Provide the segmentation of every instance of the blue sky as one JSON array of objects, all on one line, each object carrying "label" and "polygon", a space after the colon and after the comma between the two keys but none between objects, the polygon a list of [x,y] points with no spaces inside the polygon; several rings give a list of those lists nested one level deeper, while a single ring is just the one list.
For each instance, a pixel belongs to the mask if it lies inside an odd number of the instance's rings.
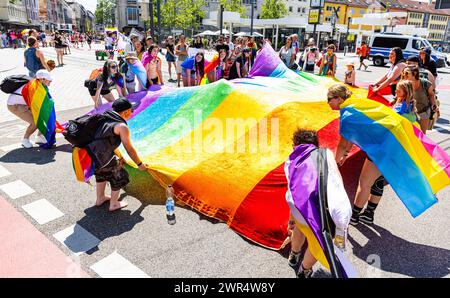
[{"label": "blue sky", "polygon": [[77,0],[75,1],[81,4],[87,9],[94,13],[95,13],[96,6],[97,4],[97,0]]}]

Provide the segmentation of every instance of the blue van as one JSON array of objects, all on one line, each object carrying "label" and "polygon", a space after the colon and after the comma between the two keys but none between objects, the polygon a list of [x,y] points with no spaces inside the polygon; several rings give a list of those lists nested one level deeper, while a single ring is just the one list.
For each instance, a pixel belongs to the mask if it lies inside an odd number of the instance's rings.
[{"label": "blue van", "polygon": [[399,47],[403,50],[403,54],[406,59],[412,56],[418,56],[420,48],[425,47],[429,47],[432,51],[431,58],[435,61],[438,68],[445,67],[447,60],[447,56],[437,51],[436,51],[426,39],[416,36],[405,35],[398,33],[376,33],[371,37],[369,45],[370,49],[370,53],[369,55],[375,66],[382,66],[389,63],[389,53],[392,48]]}]

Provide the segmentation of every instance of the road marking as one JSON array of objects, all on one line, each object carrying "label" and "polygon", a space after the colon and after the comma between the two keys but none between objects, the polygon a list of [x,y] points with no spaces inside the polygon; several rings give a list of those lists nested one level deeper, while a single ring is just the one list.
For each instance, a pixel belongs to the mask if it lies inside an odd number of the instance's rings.
[{"label": "road marking", "polygon": [[0,178],[6,177],[7,176],[11,174],[6,168],[0,165]]},{"label": "road marking", "polygon": [[48,201],[46,199],[42,199],[23,206],[22,207],[31,217],[41,225],[45,224],[58,218],[59,218],[65,215],[63,213]]},{"label": "road marking", "polygon": [[1,147],[0,146],[0,150],[5,151],[3,152],[7,152],[17,149],[22,148],[22,147],[21,143],[18,143],[9,145]]},{"label": "road marking", "polygon": [[75,224],[53,235],[56,239],[60,242],[75,254],[80,255],[85,252],[97,246],[101,241],[78,224]]},{"label": "road marking", "polygon": [[21,197],[34,193],[35,191],[25,183],[21,180],[17,180],[6,184],[0,185],[0,189],[12,199],[14,200]]},{"label": "road marking", "polygon": [[116,252],[113,253],[94,264],[90,268],[97,273],[100,277],[107,278],[150,278],[147,274]]}]

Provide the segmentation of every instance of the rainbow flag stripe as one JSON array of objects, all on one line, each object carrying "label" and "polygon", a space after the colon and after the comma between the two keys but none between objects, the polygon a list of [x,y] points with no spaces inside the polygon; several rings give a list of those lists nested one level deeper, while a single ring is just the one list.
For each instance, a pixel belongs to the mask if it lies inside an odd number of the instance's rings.
[{"label": "rainbow flag stripe", "polygon": [[90,178],[94,173],[94,164],[86,149],[82,148],[74,147],[72,151],[72,163],[73,167],[76,177],[77,181],[89,183]]},{"label": "rainbow flag stripe", "polygon": [[34,121],[38,129],[44,136],[47,141],[47,143],[40,146],[44,148],[51,148],[56,143],[55,134],[57,128],[60,128],[56,121],[56,117],[53,100],[49,92],[48,87],[43,85],[38,80],[34,79],[26,84],[22,90],[22,94],[33,116]]}]

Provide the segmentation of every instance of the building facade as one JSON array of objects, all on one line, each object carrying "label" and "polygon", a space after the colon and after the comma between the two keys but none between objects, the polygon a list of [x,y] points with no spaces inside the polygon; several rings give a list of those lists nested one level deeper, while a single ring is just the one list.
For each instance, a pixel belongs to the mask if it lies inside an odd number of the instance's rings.
[{"label": "building facade", "polygon": [[8,29],[15,29],[27,24],[28,20],[27,12],[25,6],[24,0],[18,0],[14,3],[12,3],[8,0],[0,0],[0,26],[3,30]]},{"label": "building facade", "polygon": [[[143,1],[133,0],[116,0],[116,12],[117,26],[120,30],[125,32],[129,31],[132,27],[139,27],[139,29],[143,29],[140,14],[140,8],[145,8],[145,5],[149,5]],[[154,1],[154,5],[156,5],[156,1]],[[148,15],[148,7],[147,9],[147,17]]]}]

